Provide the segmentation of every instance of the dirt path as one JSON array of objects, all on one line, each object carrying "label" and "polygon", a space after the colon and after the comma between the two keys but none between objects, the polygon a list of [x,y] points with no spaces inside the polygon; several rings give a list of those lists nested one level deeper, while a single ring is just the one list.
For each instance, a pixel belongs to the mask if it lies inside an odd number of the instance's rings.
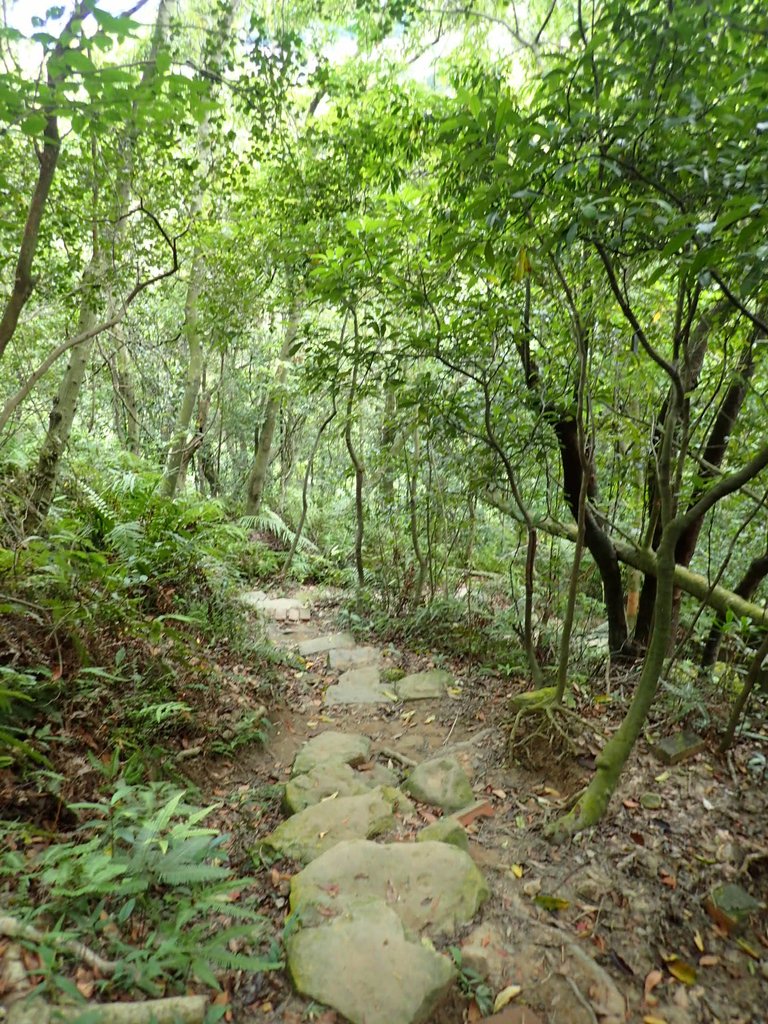
[{"label": "dirt path", "polygon": [[[428,1019],[436,1024],[478,1021],[497,999],[516,994],[495,1019],[513,1024],[607,1024],[614,1021],[662,1021],[666,1024],[764,1024],[768,993],[768,957],[764,915],[738,934],[706,914],[702,900],[713,884],[744,878],[745,851],[735,843],[751,836],[758,852],[765,823],[765,799],[749,805],[752,788],[733,794],[703,756],[664,772],[645,751],[639,751],[627,777],[620,802],[600,831],[565,848],[550,847],[540,836],[543,825],[579,783],[579,770],[532,773],[504,764],[504,735],[469,699],[475,680],[461,675],[436,699],[329,705],[326,700],[345,668],[329,668],[327,653],[300,656],[299,645],[338,632],[334,607],[319,607],[308,621],[272,623],[270,638],[291,655],[284,672],[284,705],[271,710],[273,728],[264,753],[220,768],[219,781],[244,785],[256,776],[270,783],[285,783],[297,754],[308,740],[324,732],[358,733],[371,740],[371,761],[389,767],[402,782],[410,766],[451,753],[469,775],[479,811],[463,821],[470,856],[482,872],[492,893],[476,917],[452,935],[464,995],[453,992]],[[268,988],[243,1004],[243,1018],[287,1024],[314,1019],[328,1023],[347,1019],[331,1010],[313,1018],[311,1001],[296,994],[285,977],[272,977]],[[398,674],[438,667],[437,661],[388,648],[377,648],[372,657],[392,698]],[[417,802],[380,841],[408,842],[442,815],[437,807]],[[291,882],[301,867],[278,864],[272,871],[277,912],[286,915]],[[261,838],[281,820],[275,815],[257,825]],[[661,793],[661,805],[644,807],[647,791]],[[747,863],[752,872],[761,867],[758,856]]]}]

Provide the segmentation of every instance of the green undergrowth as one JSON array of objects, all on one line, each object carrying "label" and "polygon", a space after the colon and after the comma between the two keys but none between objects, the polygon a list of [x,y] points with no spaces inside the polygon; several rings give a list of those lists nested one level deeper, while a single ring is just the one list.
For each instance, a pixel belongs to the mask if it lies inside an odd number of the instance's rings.
[{"label": "green undergrowth", "polygon": [[[264,737],[262,705],[274,680],[276,654],[238,601],[238,594],[247,584],[259,548],[222,501],[185,495],[168,501],[157,494],[157,476],[126,456],[118,466],[89,470],[86,478],[70,477],[39,535],[20,538],[9,524],[0,539],[0,767],[11,769],[18,783],[45,768],[66,776],[68,759],[83,748],[98,756],[117,747],[130,763],[132,781],[162,773],[168,750],[199,745],[223,754]],[[243,691],[248,696],[221,733],[222,705],[230,706]],[[64,795],[77,798],[81,792],[64,785]],[[5,524],[13,522],[6,508]]]},{"label": "green undergrowth", "polygon": [[[188,803],[184,791],[165,783],[131,785],[116,779],[105,796],[69,806],[77,824],[64,841],[21,823],[3,825],[0,861],[0,902],[4,912],[23,928],[30,984],[51,1002],[112,1001],[129,992],[157,998],[197,989],[220,990],[232,971],[261,972],[281,967],[278,949],[271,939],[268,923],[258,912],[259,895],[250,880],[237,878],[228,858],[229,837],[206,824],[217,809]],[[108,966],[91,964],[72,941],[83,943],[106,962]],[[224,1008],[218,1005],[209,1019],[215,1019]]]},{"label": "green undergrowth", "polygon": [[372,598],[359,594],[347,601],[341,612],[341,621],[354,631],[407,647],[417,653],[437,653],[445,657],[466,660],[481,669],[506,675],[526,675],[527,668],[516,622],[512,613],[499,612],[480,601],[469,607],[466,601],[452,598],[438,598],[428,604],[396,616],[380,609]]}]

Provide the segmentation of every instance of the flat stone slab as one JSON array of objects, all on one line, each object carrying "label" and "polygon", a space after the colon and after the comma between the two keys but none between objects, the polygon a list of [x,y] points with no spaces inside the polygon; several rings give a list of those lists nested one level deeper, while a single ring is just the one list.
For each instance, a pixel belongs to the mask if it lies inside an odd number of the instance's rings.
[{"label": "flat stone slab", "polygon": [[319,765],[332,763],[356,766],[369,760],[371,740],[364,735],[328,730],[308,740],[297,753],[292,768],[292,777],[306,773]]},{"label": "flat stone slab", "polygon": [[286,785],[283,801],[284,810],[289,814],[295,814],[332,796],[354,796],[368,792],[380,785],[395,787],[399,784],[395,773],[378,764],[370,771],[358,772],[345,763],[328,762],[317,765],[308,772],[300,774],[291,779]]},{"label": "flat stone slab", "polygon": [[344,840],[372,838],[392,828],[395,824],[394,811],[399,795],[397,791],[379,787],[367,793],[330,799],[306,808],[283,822],[264,839],[264,844],[282,855],[304,863],[309,863]]},{"label": "flat stone slab", "polygon": [[399,699],[405,701],[425,699],[435,699],[441,697],[454,681],[450,673],[441,669],[433,669],[431,670],[407,675],[398,680],[393,684],[393,688]]},{"label": "flat stone slab", "polygon": [[379,669],[371,665],[346,671],[340,677],[338,683],[331,686],[325,692],[325,703],[329,705],[346,704],[367,704],[392,703],[393,695],[391,689],[381,682]]},{"label": "flat stone slab", "polygon": [[292,598],[269,598],[260,591],[251,591],[241,595],[241,601],[259,614],[277,621],[308,621],[310,617],[310,610],[299,600]]},{"label": "flat stone slab", "polygon": [[295,986],[301,994],[335,1009],[353,1024],[422,1024],[427,1021],[454,981],[455,971],[448,958],[417,942],[409,941],[397,914],[381,900],[364,904],[320,927],[302,928],[286,941],[288,968]]},{"label": "flat stone slab", "polygon": [[686,759],[694,756],[706,749],[706,741],[690,731],[685,730],[662,739],[652,747],[652,751],[659,761],[667,765],[674,765]]},{"label": "flat stone slab", "polygon": [[482,874],[467,853],[442,842],[379,844],[364,840],[342,841],[324,853],[291,879],[291,910],[300,912],[301,919],[309,924],[328,920],[329,915],[346,913],[353,906],[374,899],[384,901],[396,912],[408,934],[450,935],[473,918],[479,908],[489,895],[489,889]]},{"label": "flat stone slab", "polygon": [[299,644],[298,648],[299,654],[303,657],[307,657],[328,652],[333,649],[342,648],[351,648],[355,646],[355,641],[353,636],[349,633],[344,632],[330,635],[322,636],[307,640]]},{"label": "flat stone slab", "polygon": [[378,665],[382,657],[381,652],[378,648],[370,646],[363,647],[335,648],[328,651],[328,667],[332,670],[344,670],[365,665]]},{"label": "flat stone slab", "polygon": [[410,774],[403,786],[405,792],[422,802],[450,811],[457,811],[471,803],[474,797],[470,781],[458,761],[450,757],[443,757],[428,761],[416,766]]}]

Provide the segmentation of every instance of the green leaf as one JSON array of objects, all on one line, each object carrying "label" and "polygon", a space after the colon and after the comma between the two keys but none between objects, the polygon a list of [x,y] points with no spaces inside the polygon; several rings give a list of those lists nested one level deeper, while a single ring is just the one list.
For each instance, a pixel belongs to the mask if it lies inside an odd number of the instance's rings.
[{"label": "green leaf", "polygon": [[39,113],[35,113],[27,117],[21,125],[21,130],[25,135],[32,136],[37,136],[43,133],[47,124],[47,119],[45,115]]}]

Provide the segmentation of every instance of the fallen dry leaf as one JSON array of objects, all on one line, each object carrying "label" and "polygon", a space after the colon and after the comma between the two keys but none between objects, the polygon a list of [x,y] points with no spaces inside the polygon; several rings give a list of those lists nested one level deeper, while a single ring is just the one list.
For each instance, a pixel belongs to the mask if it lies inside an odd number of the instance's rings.
[{"label": "fallen dry leaf", "polygon": [[648,973],[645,979],[644,986],[644,999],[647,1005],[656,1005],[656,1000],[651,994],[654,988],[658,986],[663,981],[663,972],[657,969],[654,969]]},{"label": "fallen dry leaf", "polygon": [[493,1009],[495,1014],[497,1013],[522,992],[522,986],[518,985],[509,985],[500,991],[495,998]]},{"label": "fallen dry leaf", "polygon": [[689,963],[675,956],[670,958],[667,962],[667,968],[669,972],[674,978],[687,986],[691,986],[695,983],[697,976],[696,969]]}]

